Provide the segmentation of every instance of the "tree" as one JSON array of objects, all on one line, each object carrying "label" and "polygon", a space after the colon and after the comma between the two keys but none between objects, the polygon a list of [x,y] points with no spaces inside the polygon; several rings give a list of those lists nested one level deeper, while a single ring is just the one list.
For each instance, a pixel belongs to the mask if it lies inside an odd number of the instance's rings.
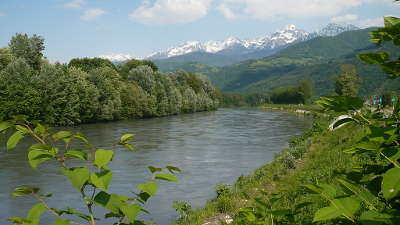
[{"label": "tree", "polygon": [[13,59],[10,48],[0,48],[0,71],[4,69],[7,65],[13,61]]},{"label": "tree", "polygon": [[299,85],[300,93],[302,94],[303,98],[303,103],[306,104],[310,102],[313,95],[313,84],[308,80],[302,80]]},{"label": "tree", "polygon": [[130,60],[125,62],[118,66],[118,69],[121,75],[124,79],[127,79],[128,75],[131,70],[136,68],[140,66],[149,66],[154,72],[158,71],[158,66],[157,68],[156,64],[149,60],[142,60],[132,59]]},{"label": "tree", "polygon": [[45,49],[44,44],[44,38],[38,35],[34,35],[30,37],[26,34],[17,34],[10,40],[9,47],[13,56],[17,58],[23,58],[32,68],[36,70],[40,70],[40,66],[43,55],[42,51]]},{"label": "tree", "polygon": [[121,105],[120,90],[121,85],[120,78],[119,74],[113,69],[109,67],[101,67],[103,68],[92,69],[88,76],[89,81],[96,86],[99,91],[99,106],[98,113],[96,117],[97,120],[115,120],[120,118]]},{"label": "tree", "polygon": [[110,61],[106,59],[98,58],[75,58],[71,60],[68,65],[70,67],[74,67],[79,68],[84,71],[88,73],[94,69],[100,68],[103,67],[109,67],[115,70],[116,70],[116,66]]},{"label": "tree", "polygon": [[38,119],[40,115],[40,111],[42,99],[41,93],[35,88],[38,80],[35,72],[26,62],[23,58],[20,58],[15,61],[10,63],[4,70],[0,72],[0,119],[8,119],[12,116],[21,114],[28,115],[30,119]]},{"label": "tree", "polygon": [[45,123],[50,124],[62,125],[62,126],[78,124],[84,122],[89,122],[93,120],[99,107],[99,91],[94,85],[87,80],[87,74],[79,69],[73,67],[68,69],[65,65],[44,63],[38,77],[37,88],[41,93],[42,99],[41,118]]},{"label": "tree", "polygon": [[336,82],[335,83],[335,91],[338,95],[343,96],[355,96],[358,94],[359,88],[361,84],[361,79],[357,74],[355,66],[350,64],[345,64],[340,67],[340,71],[341,73],[337,78]]}]

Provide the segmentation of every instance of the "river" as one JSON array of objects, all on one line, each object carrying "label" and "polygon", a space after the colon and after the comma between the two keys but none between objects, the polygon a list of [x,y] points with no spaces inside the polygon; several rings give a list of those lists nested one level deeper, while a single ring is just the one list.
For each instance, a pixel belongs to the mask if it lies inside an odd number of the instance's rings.
[{"label": "river", "polygon": [[[114,193],[128,194],[135,188],[135,184],[147,182],[151,175],[146,166],[160,166],[172,165],[182,169],[182,173],[178,174],[179,183],[161,182],[157,196],[151,199],[146,208],[153,214],[145,218],[153,218],[156,224],[165,225],[170,224],[176,218],[177,214],[172,206],[174,200],[189,202],[194,207],[200,207],[215,196],[214,187],[220,183],[233,184],[240,175],[249,173],[263,164],[272,160],[274,154],[286,148],[291,137],[301,134],[310,123],[310,119],[282,112],[274,112],[261,110],[253,108],[236,108],[159,118],[82,125],[74,128],[87,135],[91,142],[100,147],[107,148],[115,140],[124,133],[136,133],[134,144],[138,151],[133,153],[121,148],[117,150],[115,157],[110,166],[115,171],[110,191]],[[55,163],[45,163],[39,171],[31,169],[27,161],[26,150],[21,148],[10,152],[0,151],[0,224],[12,224],[5,220],[11,216],[25,216],[31,206],[37,202],[29,197],[11,198],[10,194],[15,187],[21,185],[37,186],[42,188],[43,193],[54,193],[53,198],[49,202],[50,206],[64,208],[69,205],[75,207],[81,205],[80,196],[59,172]],[[51,225],[54,218],[46,212],[42,217],[41,225]],[[110,225],[106,220],[98,225]]]}]

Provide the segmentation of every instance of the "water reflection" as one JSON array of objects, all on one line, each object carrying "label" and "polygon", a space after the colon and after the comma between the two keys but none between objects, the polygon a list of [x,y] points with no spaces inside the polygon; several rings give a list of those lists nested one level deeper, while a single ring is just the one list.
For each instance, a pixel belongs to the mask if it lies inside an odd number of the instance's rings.
[{"label": "water reflection", "polygon": [[[248,173],[273,158],[273,154],[287,147],[287,142],[292,136],[301,134],[305,126],[309,125],[309,120],[280,112],[270,112],[254,109],[221,109],[214,112],[208,112],[153,119],[84,125],[73,128],[86,134],[93,143],[100,147],[107,148],[124,133],[136,133],[135,145],[138,150],[135,154],[119,148],[111,166],[114,170],[113,184],[110,192],[128,194],[135,188],[134,184],[146,181],[150,176],[146,166],[151,165],[158,166],[174,165],[182,169],[179,183],[172,183],[162,182],[158,195],[149,202],[148,208],[153,214],[149,217],[155,219],[158,225],[170,224],[177,215],[171,207],[174,200],[186,201],[195,207],[200,207],[209,199],[213,198],[215,185],[221,183],[233,183],[239,175]],[[0,177],[1,181],[0,190],[0,219],[2,224],[8,216],[25,216],[29,208],[36,201],[28,198],[13,199],[8,196],[13,188],[22,184],[43,187],[43,192],[53,193],[54,197],[50,203],[54,207],[76,206],[81,204],[79,196],[70,185],[58,171],[55,165],[47,164],[40,173],[31,169],[26,159],[26,150],[18,149],[8,153],[1,151],[0,164]],[[53,217],[47,214],[41,224],[45,225],[51,224]],[[111,224],[106,221],[101,225]]]}]

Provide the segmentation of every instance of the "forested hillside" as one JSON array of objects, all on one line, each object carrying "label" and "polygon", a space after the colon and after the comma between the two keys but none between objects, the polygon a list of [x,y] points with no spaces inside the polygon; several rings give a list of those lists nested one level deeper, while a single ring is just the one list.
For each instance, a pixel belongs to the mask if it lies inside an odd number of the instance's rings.
[{"label": "forested hillside", "polygon": [[50,63],[43,57],[44,41],[43,37],[17,34],[10,42],[8,47],[0,48],[0,120],[4,120],[14,115],[23,114],[29,116],[29,120],[40,120],[47,124],[60,125],[69,125],[99,121],[107,121],[123,119],[164,116],[192,112],[216,109],[219,104],[219,98],[216,90],[206,78],[182,71],[165,74],[158,72],[156,66],[150,61],[132,60],[116,67],[108,60],[96,58],[74,59],[68,64]]},{"label": "forested hillside", "polygon": [[[364,64],[358,60],[357,54],[367,51],[385,51],[393,53],[395,55],[393,46],[389,43],[382,45],[377,45],[369,42],[369,34],[374,28],[365,29],[345,32],[333,37],[318,37],[308,41],[299,43],[289,47],[269,57],[257,60],[249,60],[230,66],[219,68],[212,68],[192,63],[181,65],[189,71],[194,71],[206,75],[218,87],[227,92],[255,93],[258,92],[270,92],[275,89],[292,85],[296,85],[300,80],[311,80],[315,88],[315,93],[317,96],[322,95],[326,95],[334,93],[334,82],[339,72],[340,66],[344,64],[353,64],[356,68],[358,73],[363,80],[359,94],[363,96],[369,95],[382,90],[397,90],[396,87],[399,81],[389,81],[383,74],[377,66]],[[199,68],[205,68],[202,72]]]}]

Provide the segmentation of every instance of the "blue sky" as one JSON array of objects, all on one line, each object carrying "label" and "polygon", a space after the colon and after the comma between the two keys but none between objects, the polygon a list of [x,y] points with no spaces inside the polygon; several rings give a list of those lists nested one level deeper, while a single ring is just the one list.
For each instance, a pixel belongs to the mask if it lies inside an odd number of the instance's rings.
[{"label": "blue sky", "polygon": [[163,50],[190,40],[204,41],[209,40],[221,40],[233,36],[240,38],[255,38],[269,34],[289,24],[294,24],[299,28],[309,31],[317,30],[330,22],[349,23],[364,27],[382,24],[383,15],[400,16],[400,3],[395,3],[391,0],[0,0],[0,46],[6,46],[12,36],[16,33],[38,34],[43,36],[46,41],[46,56],[52,61],[66,62],[75,57],[90,57],[102,55],[121,54],[128,54],[134,56],[146,56],[156,51]]}]

